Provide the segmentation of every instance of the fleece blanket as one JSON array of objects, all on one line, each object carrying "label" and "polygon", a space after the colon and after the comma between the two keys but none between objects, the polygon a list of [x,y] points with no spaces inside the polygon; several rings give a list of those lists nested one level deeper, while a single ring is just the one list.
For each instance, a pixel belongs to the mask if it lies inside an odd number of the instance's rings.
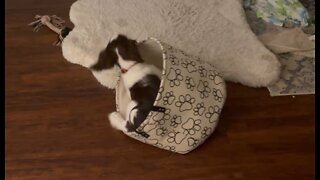
[{"label": "fleece blanket", "polygon": [[[202,0],[200,1],[190,0],[83,0],[78,0],[71,6],[70,13],[70,19],[74,25],[74,29],[70,33],[64,40],[62,44],[63,55],[69,62],[81,65],[87,67],[94,65],[97,61],[99,53],[107,46],[108,42],[118,34],[124,34],[139,41],[147,39],[149,37],[154,37],[177,48],[199,57],[203,60],[212,63],[227,81],[238,82],[248,86],[255,87],[266,86],[274,82],[278,79],[280,71],[280,64],[276,56],[272,53],[261,43],[250,29],[242,6],[242,0]],[[101,84],[111,89],[115,88],[119,71],[115,68],[110,70],[97,71],[93,71],[93,74]]]}]

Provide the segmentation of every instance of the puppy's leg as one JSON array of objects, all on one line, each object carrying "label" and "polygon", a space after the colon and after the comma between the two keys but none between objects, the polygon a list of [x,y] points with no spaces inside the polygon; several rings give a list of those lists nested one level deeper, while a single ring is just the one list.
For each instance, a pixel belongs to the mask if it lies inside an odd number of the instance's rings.
[{"label": "puppy's leg", "polygon": [[110,113],[108,117],[109,117],[109,120],[112,127],[116,129],[120,130],[124,132],[127,132],[126,123],[126,122],[118,112],[113,112],[111,113]]},{"label": "puppy's leg", "polygon": [[130,124],[134,124],[134,120],[137,114],[138,110],[139,109],[133,109],[137,107],[137,103],[134,101],[130,101],[130,102],[127,107],[126,120],[130,122],[132,123]]}]

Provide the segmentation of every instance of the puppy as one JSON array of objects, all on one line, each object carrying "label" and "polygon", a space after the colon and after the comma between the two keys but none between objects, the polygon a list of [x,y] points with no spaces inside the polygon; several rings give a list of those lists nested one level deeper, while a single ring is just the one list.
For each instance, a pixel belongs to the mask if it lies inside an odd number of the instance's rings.
[{"label": "puppy", "polygon": [[109,114],[110,125],[117,129],[126,132],[131,132],[136,130],[146,118],[149,112],[151,111],[159,89],[160,83],[161,70],[153,65],[147,64],[142,59],[137,47],[137,41],[130,39],[123,35],[120,35],[110,42],[104,51],[100,52],[98,63],[91,68],[94,70],[99,70],[111,68],[115,66],[119,66],[121,70],[121,77],[131,100],[127,107],[126,116],[124,119],[118,112],[113,112]]}]

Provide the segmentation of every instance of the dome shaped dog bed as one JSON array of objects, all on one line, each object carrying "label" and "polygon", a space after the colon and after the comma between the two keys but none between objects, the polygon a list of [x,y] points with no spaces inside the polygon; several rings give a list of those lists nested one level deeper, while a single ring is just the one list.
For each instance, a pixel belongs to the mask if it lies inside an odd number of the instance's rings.
[{"label": "dome shaped dog bed", "polygon": [[[183,154],[190,152],[204,142],[213,132],[218,122],[220,113],[225,102],[226,96],[225,82],[219,75],[214,66],[207,62],[202,61],[197,57],[189,55],[184,52],[154,38],[149,39],[139,43],[139,50],[144,60],[148,63],[153,64],[162,69],[162,74],[160,87],[153,109],[149,114],[147,118],[135,132],[124,132],[129,136],[142,142],[164,149]],[[129,96],[124,87],[123,83],[120,78],[116,87],[116,103],[117,111],[125,117],[126,112],[126,108],[130,100]]]}]

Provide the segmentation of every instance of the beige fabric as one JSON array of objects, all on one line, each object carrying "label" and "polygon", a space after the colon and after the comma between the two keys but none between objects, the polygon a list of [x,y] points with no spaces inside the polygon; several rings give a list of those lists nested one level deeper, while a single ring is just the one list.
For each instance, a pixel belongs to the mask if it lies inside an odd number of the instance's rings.
[{"label": "beige fabric", "polygon": [[[253,87],[266,86],[278,79],[280,71],[280,64],[275,56],[261,43],[250,29],[247,23],[241,0],[203,0],[199,1],[193,0],[78,0],[71,6],[70,13],[70,19],[74,25],[74,28],[64,40],[62,46],[63,55],[69,62],[79,64],[85,67],[89,67],[93,65],[97,62],[99,53],[105,48],[110,40],[119,34],[124,34],[133,39],[144,40],[148,37],[155,37],[160,40],[180,49],[192,55],[198,56],[203,60],[212,63],[223,76],[227,80],[237,82]],[[117,81],[115,72],[99,71],[93,74],[101,84],[109,88],[114,89]]]},{"label": "beige fabric", "polygon": [[[140,141],[160,148],[183,154],[189,152],[197,147],[205,141],[213,132],[218,122],[220,114],[226,98],[225,82],[219,75],[213,66],[208,63],[202,61],[198,58],[189,55],[153,38],[143,43],[147,43],[151,41],[156,42],[161,46],[163,54],[163,72],[162,79],[158,95],[154,104],[154,106],[165,108],[165,112],[151,111],[145,121],[135,132],[126,134]],[[123,115],[128,102],[128,96],[123,87],[121,80],[120,80],[116,89],[117,94],[116,98],[117,106],[117,111]]]}]

